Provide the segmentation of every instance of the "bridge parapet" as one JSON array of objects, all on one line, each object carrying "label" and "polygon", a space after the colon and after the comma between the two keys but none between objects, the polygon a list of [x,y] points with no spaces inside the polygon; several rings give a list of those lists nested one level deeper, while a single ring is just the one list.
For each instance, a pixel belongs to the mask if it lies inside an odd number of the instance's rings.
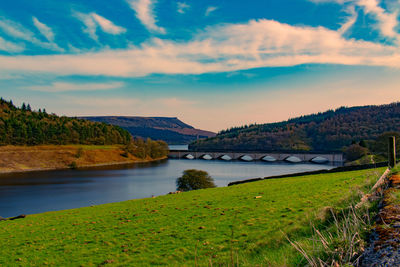
[{"label": "bridge parapet", "polygon": [[[170,158],[180,159],[189,157],[195,159],[220,159],[222,158],[226,160],[230,159],[233,160],[239,160],[246,156],[251,157],[251,159],[257,161],[261,160],[268,161],[273,161],[272,159],[279,161],[291,160],[293,162],[297,162],[296,158],[303,162],[313,162],[313,159],[318,159],[317,163],[324,162],[322,161],[333,163],[343,163],[344,159],[342,153],[280,153],[276,152],[272,153],[264,152],[266,153],[260,152],[212,152],[182,151],[178,151],[172,150],[169,154]],[[264,160],[267,158],[268,160]]]}]

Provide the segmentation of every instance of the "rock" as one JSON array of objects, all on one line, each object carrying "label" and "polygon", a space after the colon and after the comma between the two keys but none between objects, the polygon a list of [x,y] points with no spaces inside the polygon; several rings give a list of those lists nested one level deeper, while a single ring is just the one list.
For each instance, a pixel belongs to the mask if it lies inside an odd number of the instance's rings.
[{"label": "rock", "polygon": [[167,193],[170,194],[177,194],[182,193],[182,191],[178,191],[180,190],[176,191]]},{"label": "rock", "polygon": [[23,218],[27,217],[25,216],[27,215],[24,214],[14,217],[9,218],[9,220],[13,220]]}]

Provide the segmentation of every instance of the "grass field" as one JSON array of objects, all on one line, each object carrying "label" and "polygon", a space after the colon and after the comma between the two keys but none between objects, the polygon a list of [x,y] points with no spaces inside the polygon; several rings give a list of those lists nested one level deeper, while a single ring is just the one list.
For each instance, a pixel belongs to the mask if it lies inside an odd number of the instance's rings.
[{"label": "grass field", "polygon": [[329,206],[337,208],[345,207],[349,200],[357,195],[360,190],[365,190],[375,182],[384,169],[378,169],[267,180],[229,187],[201,190],[178,194],[70,210],[33,215],[23,219],[0,222],[0,265],[9,266],[40,266],[44,265],[57,266],[98,266],[103,264],[118,266],[142,266],[155,265],[188,266],[227,265],[233,261],[243,266],[296,265],[304,260],[292,247],[285,238],[283,232],[293,240],[302,241],[310,235],[310,221],[316,222],[316,218],[325,215],[320,211]]}]

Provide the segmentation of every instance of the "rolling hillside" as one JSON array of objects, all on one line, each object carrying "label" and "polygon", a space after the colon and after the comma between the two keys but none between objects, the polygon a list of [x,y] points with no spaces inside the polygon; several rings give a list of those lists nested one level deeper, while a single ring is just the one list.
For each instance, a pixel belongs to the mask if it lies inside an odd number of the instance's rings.
[{"label": "rolling hillside", "polygon": [[[312,232],[310,222],[327,236],[331,230],[335,236],[336,230],[332,225],[335,221],[329,220],[331,212],[336,211],[338,215],[354,201],[358,202],[361,192],[369,192],[372,186],[385,169],[371,169],[366,170],[266,180],[229,187],[214,188],[128,201],[84,208],[30,215],[23,219],[0,221],[0,238],[7,241],[0,251],[0,266],[167,266],[304,266],[306,262],[302,257],[290,244],[285,235],[314,253],[318,249],[325,251],[323,247],[311,246]],[[343,245],[342,239],[337,238],[331,247],[340,249]],[[361,246],[358,232],[352,240],[357,246]]]},{"label": "rolling hillside", "polygon": [[120,116],[96,116],[94,117],[83,117],[81,118],[96,122],[102,122],[122,127],[130,132],[135,137],[150,138],[154,140],[162,140],[170,144],[187,144],[199,138],[215,137],[215,133],[197,129],[189,125],[184,123],[177,118],[173,117],[142,117]]},{"label": "rolling hillside", "polygon": [[258,124],[232,128],[221,132],[215,137],[203,140],[199,140],[191,144],[190,148],[196,150],[206,150],[211,149],[215,150],[270,151],[341,151],[343,147],[348,146],[353,143],[358,143],[362,141],[367,144],[373,142],[381,135],[386,132],[400,132],[400,102],[390,104],[377,106],[346,107],[342,107],[335,110],[331,110],[321,113],[304,116],[277,123]]},{"label": "rolling hillside", "polygon": [[59,145],[72,144],[101,145],[128,144],[131,140],[131,136],[129,132],[119,127],[103,123],[99,123],[73,118],[63,116],[61,117],[54,114],[49,114],[44,110],[34,111],[29,105],[23,104],[22,107],[16,107],[12,101],[7,101],[0,97],[0,145],[37,145],[48,144]]}]

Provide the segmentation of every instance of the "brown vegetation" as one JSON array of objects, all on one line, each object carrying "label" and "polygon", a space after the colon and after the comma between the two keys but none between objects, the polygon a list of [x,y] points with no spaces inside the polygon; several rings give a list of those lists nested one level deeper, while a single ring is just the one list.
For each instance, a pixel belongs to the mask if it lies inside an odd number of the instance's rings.
[{"label": "brown vegetation", "polygon": [[400,175],[393,175],[390,179],[390,183],[391,187],[385,191],[383,201],[385,206],[382,209],[379,214],[378,223],[376,230],[379,238],[375,245],[374,249],[377,250],[381,249],[381,248],[390,246],[396,250],[400,245],[398,241],[400,237],[400,232],[399,228],[400,224],[400,207],[398,199],[400,184]]},{"label": "brown vegetation", "polygon": [[39,146],[3,146],[0,150],[0,173],[5,172],[17,172],[41,170],[61,169],[70,168],[120,164],[127,164],[137,162],[153,160],[149,157],[140,159],[130,154],[124,154],[124,147],[119,145],[105,146],[66,145],[65,146],[47,145]]},{"label": "brown vegetation", "polygon": [[[303,116],[285,121],[274,123],[246,125],[241,127],[232,128],[218,133],[216,137],[196,141],[189,145],[192,150],[205,151],[212,149],[212,151],[309,151],[319,152],[326,151],[342,151],[342,149],[355,143],[367,148],[375,154],[382,154],[384,157],[387,152],[387,136],[399,136],[400,128],[400,103],[394,103],[387,105],[355,107],[348,108],[344,107],[335,110],[331,110],[321,113]],[[400,144],[397,148],[400,149]]]}]

